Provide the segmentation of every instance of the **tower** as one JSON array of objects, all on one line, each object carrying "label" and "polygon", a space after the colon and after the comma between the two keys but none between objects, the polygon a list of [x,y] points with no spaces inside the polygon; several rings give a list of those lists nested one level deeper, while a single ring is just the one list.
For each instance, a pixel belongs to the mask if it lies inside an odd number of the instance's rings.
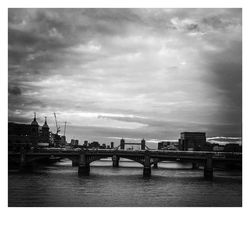
[{"label": "tower", "polygon": [[125,140],[122,138],[120,141],[120,149],[124,150],[125,148]]},{"label": "tower", "polygon": [[31,136],[34,137],[38,137],[38,130],[39,126],[37,121],[36,120],[36,112],[34,112],[34,117],[32,122],[31,123]]},{"label": "tower", "polygon": [[36,120],[36,114],[34,111],[34,117],[32,122],[31,123],[30,138],[33,146],[36,146],[38,142],[39,138],[39,133],[38,128],[39,130],[39,125],[37,121]]},{"label": "tower", "polygon": [[49,127],[47,123],[47,118],[45,115],[45,121],[43,126],[42,127],[42,141],[48,143],[49,143]]},{"label": "tower", "polygon": [[141,150],[145,150],[145,145],[146,145],[144,137],[141,141]]}]

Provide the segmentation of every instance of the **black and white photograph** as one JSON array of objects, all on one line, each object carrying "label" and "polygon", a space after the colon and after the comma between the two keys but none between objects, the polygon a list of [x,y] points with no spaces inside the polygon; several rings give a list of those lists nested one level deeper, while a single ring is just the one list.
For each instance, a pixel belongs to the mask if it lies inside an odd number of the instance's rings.
[{"label": "black and white photograph", "polygon": [[233,250],[250,249],[249,238],[250,213],[249,160],[250,131],[249,104],[250,87],[249,83],[250,5],[244,0],[230,0],[190,1],[138,0],[115,1],[109,0],[62,1],[2,0],[0,11],[0,83],[1,134],[0,215],[0,249],[15,250],[131,250],[213,250],[220,249]]},{"label": "black and white photograph", "polygon": [[54,8],[8,8],[8,207],[242,207],[242,8]]}]

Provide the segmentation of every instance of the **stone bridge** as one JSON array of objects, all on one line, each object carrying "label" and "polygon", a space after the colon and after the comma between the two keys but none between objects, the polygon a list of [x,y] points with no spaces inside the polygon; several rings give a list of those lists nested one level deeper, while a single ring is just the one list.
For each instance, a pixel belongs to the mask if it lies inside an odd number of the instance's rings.
[{"label": "stone bridge", "polygon": [[32,151],[26,152],[23,150],[19,153],[13,153],[9,152],[9,158],[16,158],[19,163],[21,170],[25,169],[30,163],[39,161],[48,158],[52,157],[68,158],[72,160],[72,165],[78,167],[78,175],[90,175],[90,163],[105,158],[112,158],[113,163],[113,167],[119,167],[119,162],[120,158],[128,159],[140,163],[143,167],[143,177],[150,177],[152,167],[157,168],[159,162],[166,161],[178,161],[191,162],[194,169],[200,166],[204,166],[204,177],[209,180],[213,180],[213,166],[215,162],[225,162],[242,164],[242,153],[211,152],[197,151],[176,151],[154,150],[122,150],[114,149],[108,150],[104,149],[92,150],[71,150],[47,148],[47,149],[42,149],[38,151]]}]

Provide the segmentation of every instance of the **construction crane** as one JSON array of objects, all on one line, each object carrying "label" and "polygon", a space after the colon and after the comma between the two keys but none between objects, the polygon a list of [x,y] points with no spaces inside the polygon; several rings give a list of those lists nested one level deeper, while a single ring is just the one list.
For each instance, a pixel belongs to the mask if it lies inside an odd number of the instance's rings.
[{"label": "construction crane", "polygon": [[64,131],[64,135],[65,137],[66,130],[66,126],[67,122],[65,120]]},{"label": "construction crane", "polygon": [[56,127],[56,131],[57,129],[56,134],[57,134],[60,132],[60,128],[57,123],[56,113],[54,112],[55,121]]}]

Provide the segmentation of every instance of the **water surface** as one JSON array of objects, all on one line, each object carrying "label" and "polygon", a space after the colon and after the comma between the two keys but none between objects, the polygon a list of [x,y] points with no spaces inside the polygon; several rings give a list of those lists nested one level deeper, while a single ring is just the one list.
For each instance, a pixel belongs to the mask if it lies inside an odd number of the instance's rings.
[{"label": "water surface", "polygon": [[143,168],[135,162],[125,161],[120,163],[121,167],[117,168],[113,168],[109,160],[101,161],[93,163],[88,177],[79,177],[77,173],[77,168],[73,168],[69,159],[56,164],[36,168],[33,173],[19,174],[21,173],[9,173],[9,206],[37,206],[70,207],[74,206],[89,207],[107,207],[111,206],[120,207],[135,206],[140,207],[144,206],[148,207],[197,206],[242,206],[242,180],[240,171],[222,171],[214,170],[214,181],[206,181],[203,177],[203,169],[192,170],[190,164],[186,164],[174,162],[160,163],[158,169],[152,169],[152,177],[147,179],[142,177]]}]

